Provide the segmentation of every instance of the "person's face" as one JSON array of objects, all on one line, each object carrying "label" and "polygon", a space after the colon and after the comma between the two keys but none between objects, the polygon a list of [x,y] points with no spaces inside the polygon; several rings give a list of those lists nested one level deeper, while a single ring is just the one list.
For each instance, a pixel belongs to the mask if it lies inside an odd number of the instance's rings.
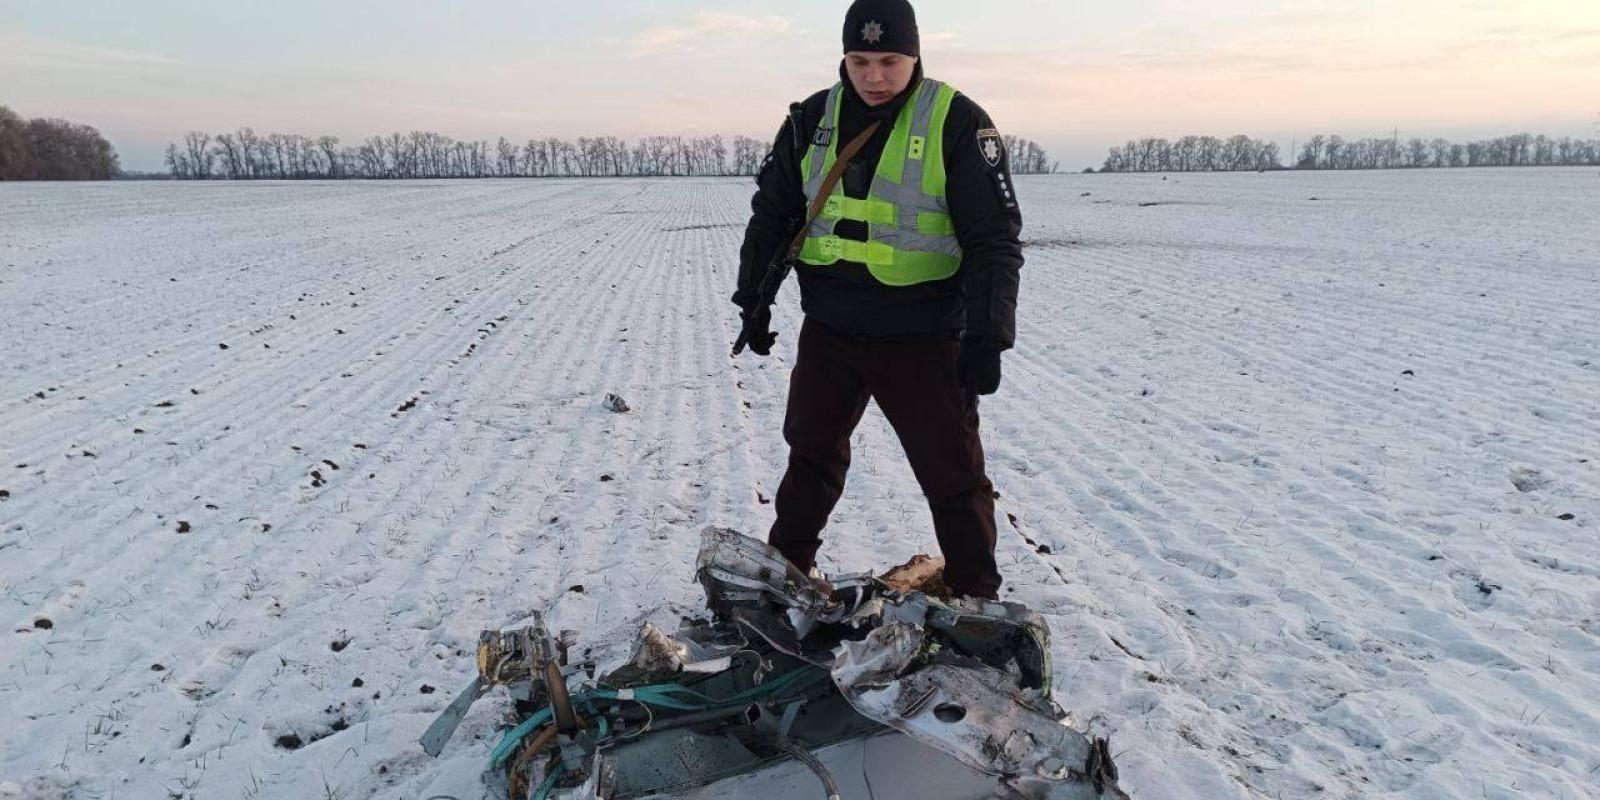
[{"label": "person's face", "polygon": [[917,59],[899,53],[851,52],[845,56],[846,71],[857,93],[871,106],[878,106],[890,101],[906,88],[912,77]]}]

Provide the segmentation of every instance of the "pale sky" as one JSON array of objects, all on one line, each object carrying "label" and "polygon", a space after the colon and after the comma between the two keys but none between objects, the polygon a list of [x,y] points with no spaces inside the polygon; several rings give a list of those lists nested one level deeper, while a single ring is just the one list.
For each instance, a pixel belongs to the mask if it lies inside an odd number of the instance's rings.
[{"label": "pale sky", "polygon": [[[159,169],[161,149],[189,129],[334,134],[347,143],[391,131],[432,130],[459,138],[676,134],[744,134],[770,140],[789,104],[834,81],[845,2],[727,2],[356,0],[0,0],[0,101],[25,117],[56,116],[97,126],[116,146],[127,169]],[[1065,0],[923,0],[916,2],[928,74],[953,84],[988,109],[1002,132],[1040,140],[1067,170],[1100,163],[1108,146],[1136,137],[1242,133],[1289,143],[1316,133],[1464,138],[1525,132],[1600,138],[1600,0]]]}]

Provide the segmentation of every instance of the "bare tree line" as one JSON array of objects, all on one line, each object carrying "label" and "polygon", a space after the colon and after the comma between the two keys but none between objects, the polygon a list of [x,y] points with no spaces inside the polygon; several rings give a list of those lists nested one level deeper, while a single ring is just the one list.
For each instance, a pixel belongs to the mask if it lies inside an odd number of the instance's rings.
[{"label": "bare tree line", "polygon": [[[1337,135],[1312,137],[1299,148],[1292,169],[1312,170],[1391,169],[1524,166],[1600,166],[1600,141],[1521,134],[1458,144],[1442,138],[1401,140],[1398,136],[1347,140]],[[1207,136],[1187,136],[1174,142],[1159,137],[1128,141],[1124,146],[1111,148],[1101,172],[1257,171],[1283,169],[1277,144],[1241,135],[1225,139]]]},{"label": "bare tree line", "polygon": [[0,105],[0,180],[108,180],[120,172],[117,155],[111,145],[95,128],[59,119],[38,118],[26,121],[6,106]]},{"label": "bare tree line", "polygon": [[574,141],[542,137],[518,143],[500,137],[497,142],[459,140],[433,132],[394,133],[371,137],[354,146],[341,146],[339,138],[277,134],[259,135],[248,127],[232,133],[191,132],[166,148],[166,167],[179,179],[405,179],[428,178],[684,176],[753,175],[766,151],[764,144],[752,138],[649,136],[631,143],[613,136],[581,137]]},{"label": "bare tree line", "polygon": [[[249,127],[230,133],[191,132],[166,148],[165,162],[173,177],[181,179],[404,179],[433,178],[548,177],[726,176],[755,174],[769,146],[746,136],[720,137],[646,136],[631,142],[612,136],[580,137],[575,141],[541,137],[518,143],[500,137],[497,142],[459,140],[432,132],[393,133],[369,138],[354,146],[341,146],[339,138],[277,134],[259,135]],[[1014,173],[1047,172],[1056,169],[1043,149],[1030,140],[1006,137]]]},{"label": "bare tree line", "polygon": [[1179,172],[1202,171],[1255,171],[1281,168],[1277,144],[1242,135],[1237,135],[1226,139],[1212,136],[1186,136],[1174,142],[1163,138],[1148,138],[1128,141],[1124,146],[1111,148],[1102,168],[1102,172],[1152,172],[1156,171]]},{"label": "bare tree line", "polygon": [[1032,140],[1015,136],[1003,136],[1002,140],[1009,159],[1010,170],[1014,174],[1046,174],[1056,172],[1059,162],[1052,161],[1042,146]]},{"label": "bare tree line", "polygon": [[1567,137],[1558,139],[1521,133],[1492,139],[1465,143],[1454,143],[1442,138],[1431,139],[1413,138],[1403,142],[1396,136],[1388,138],[1369,138],[1347,141],[1339,136],[1313,136],[1299,151],[1295,169],[1390,169],[1468,167],[1563,166],[1600,166],[1600,140],[1580,140]]}]

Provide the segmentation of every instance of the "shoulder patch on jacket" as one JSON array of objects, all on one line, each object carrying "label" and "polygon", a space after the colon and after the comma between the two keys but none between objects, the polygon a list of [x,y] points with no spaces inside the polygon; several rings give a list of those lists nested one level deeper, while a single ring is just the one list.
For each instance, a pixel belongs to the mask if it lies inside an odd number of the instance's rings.
[{"label": "shoulder patch on jacket", "polygon": [[980,153],[989,167],[993,168],[999,165],[1004,155],[1004,144],[998,130],[994,128],[985,128],[977,131],[977,141]]}]

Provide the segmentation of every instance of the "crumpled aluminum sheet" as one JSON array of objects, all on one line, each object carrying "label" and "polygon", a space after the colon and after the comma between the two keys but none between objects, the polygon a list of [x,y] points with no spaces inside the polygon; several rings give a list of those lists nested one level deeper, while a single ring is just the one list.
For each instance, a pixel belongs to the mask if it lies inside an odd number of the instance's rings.
[{"label": "crumpled aluminum sheet", "polygon": [[1097,788],[1087,770],[1095,745],[1079,731],[1034,709],[1039,700],[1025,703],[1012,675],[986,667],[956,666],[936,661],[916,668],[912,664],[923,650],[924,632],[910,625],[894,624],[876,629],[864,641],[842,643],[832,673],[836,684],[856,711],[953,756],[975,770],[1000,777],[1011,797],[1047,800],[1091,800],[1127,797],[1113,783]]},{"label": "crumpled aluminum sheet", "polygon": [[[900,591],[870,576],[854,576],[830,582],[798,571],[770,546],[729,529],[706,528],[696,569],[715,617],[746,635],[754,633],[781,650],[829,668],[835,686],[858,713],[937,750],[975,771],[996,777],[996,797],[1006,800],[1129,800],[1118,786],[1105,739],[1090,739],[1067,723],[1068,716],[1050,696],[1049,630],[1041,616],[1016,603],[966,599],[947,602],[916,591]],[[730,656],[744,644],[729,644],[704,623],[690,623],[671,635],[651,624],[644,625],[629,668],[639,674],[726,670]],[[597,756],[595,772],[583,786],[555,793],[562,800],[593,800],[608,781],[598,775],[617,766],[607,758]],[[814,634],[825,625],[835,637],[842,626],[848,636],[820,650]],[[969,653],[982,650],[987,660]]]},{"label": "crumpled aluminum sheet", "polygon": [[[1065,722],[1067,715],[1050,696],[1048,629],[1041,616],[1018,604],[979,600],[938,601],[919,592],[897,592],[869,577],[831,583],[799,572],[769,545],[727,529],[705,529],[697,569],[711,608],[721,617],[727,614],[782,649],[802,655],[808,634],[820,624],[842,624],[867,631],[864,636],[839,642],[832,652],[830,670],[835,684],[858,713],[896,729],[1000,780],[1003,795],[1032,800],[1094,800],[1123,798],[1105,740],[1092,740]],[[1002,667],[950,651],[945,642],[1004,644],[1013,660]]]}]

